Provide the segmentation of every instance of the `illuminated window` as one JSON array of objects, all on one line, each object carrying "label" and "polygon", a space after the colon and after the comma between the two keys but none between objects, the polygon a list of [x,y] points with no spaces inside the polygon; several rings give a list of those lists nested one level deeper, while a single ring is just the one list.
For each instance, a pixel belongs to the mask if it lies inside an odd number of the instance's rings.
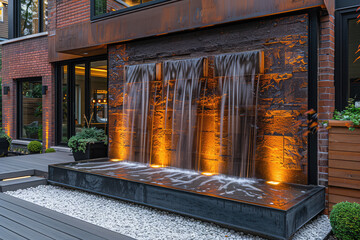
[{"label": "illuminated window", "polygon": [[4,18],[3,7],[0,7],[0,22],[3,22],[4,20]]},{"label": "illuminated window", "polygon": [[93,13],[92,15],[96,17],[99,16],[106,15],[110,14],[138,8],[157,3],[166,1],[168,0],[92,0],[93,8]]}]

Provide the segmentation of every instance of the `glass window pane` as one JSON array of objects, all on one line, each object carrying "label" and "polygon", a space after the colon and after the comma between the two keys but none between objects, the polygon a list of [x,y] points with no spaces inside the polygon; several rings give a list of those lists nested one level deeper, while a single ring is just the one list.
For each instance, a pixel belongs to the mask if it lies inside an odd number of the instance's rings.
[{"label": "glass window pane", "polygon": [[68,67],[66,66],[62,66],[61,69],[61,74],[60,78],[61,84],[61,94],[62,98],[61,113],[60,117],[62,118],[61,123],[62,123],[61,128],[61,143],[67,143],[68,141],[68,92]]},{"label": "glass window pane", "polygon": [[20,0],[20,32],[21,36],[29,35],[31,34],[38,33],[39,31],[38,26],[39,28],[39,19],[38,4],[38,0]]},{"label": "glass window pane", "polygon": [[358,49],[360,42],[360,25],[357,24],[356,19],[354,19],[349,21],[349,54],[348,52],[349,57],[348,61],[349,65],[348,74],[349,78],[348,81],[350,82],[349,87],[349,97],[355,99],[355,100],[360,107],[360,59],[356,61],[356,58],[360,56],[360,54],[355,54]]},{"label": "glass window pane", "polygon": [[44,27],[43,31],[47,31],[48,29],[47,30],[48,22],[48,8],[47,10],[48,4],[48,0],[44,0],[43,3],[43,21]]},{"label": "glass window pane", "polygon": [[90,116],[92,120],[91,122],[91,126],[106,130],[107,128],[108,113],[107,88],[107,60],[91,62],[90,77]]},{"label": "glass window pane", "polygon": [[20,132],[21,134],[20,138],[35,139],[42,140],[42,85],[40,81],[22,81],[20,86],[21,92],[21,104],[20,108],[21,118],[21,128]]},{"label": "glass window pane", "polygon": [[94,0],[95,12],[95,16],[111,12],[127,8],[154,1],[156,0]]},{"label": "glass window pane", "polygon": [[86,115],[85,109],[86,105],[85,96],[86,93],[85,88],[85,64],[77,64],[79,65],[75,65],[75,131],[76,133],[81,131],[81,127],[82,128],[86,126],[85,121],[85,113]]}]

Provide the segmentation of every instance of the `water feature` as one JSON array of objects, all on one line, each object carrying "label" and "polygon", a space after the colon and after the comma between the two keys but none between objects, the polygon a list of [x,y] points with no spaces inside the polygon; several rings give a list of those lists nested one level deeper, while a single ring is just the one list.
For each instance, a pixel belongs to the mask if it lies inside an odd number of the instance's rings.
[{"label": "water feature", "polygon": [[127,66],[123,105],[124,126],[122,134],[127,141],[128,151],[126,160],[158,165],[164,167],[168,166],[199,171],[211,174],[226,174],[241,177],[254,177],[254,157],[255,139],[257,82],[256,78],[259,62],[259,51],[233,54],[219,55],[214,58],[215,72],[211,75],[206,72],[205,59],[201,58],[163,62],[162,68],[162,79],[156,79],[156,64],[148,64]]}]

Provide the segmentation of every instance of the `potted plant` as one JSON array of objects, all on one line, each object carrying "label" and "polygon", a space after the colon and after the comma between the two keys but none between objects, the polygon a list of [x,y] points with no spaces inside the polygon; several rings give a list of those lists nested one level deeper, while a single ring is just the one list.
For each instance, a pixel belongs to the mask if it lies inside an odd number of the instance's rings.
[{"label": "potted plant", "polygon": [[74,136],[69,139],[68,145],[72,150],[75,161],[98,158],[107,157],[107,137],[103,129],[99,129],[95,128],[84,128]]},{"label": "potted plant", "polygon": [[0,128],[0,156],[6,156],[8,155],[8,151],[11,143],[12,142],[12,138],[5,133],[3,129]]}]

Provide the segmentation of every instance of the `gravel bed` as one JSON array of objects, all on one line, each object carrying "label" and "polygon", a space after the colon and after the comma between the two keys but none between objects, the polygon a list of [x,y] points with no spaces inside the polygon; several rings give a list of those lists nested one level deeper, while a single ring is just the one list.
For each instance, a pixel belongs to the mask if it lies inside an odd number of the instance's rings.
[{"label": "gravel bed", "polygon": [[[177,239],[192,240],[243,239],[264,239],[259,237],[254,236],[221,227],[215,224],[204,222],[190,218],[138,205],[112,199],[80,191],[51,186],[48,185],[5,193],[10,195],[62,213],[91,223],[120,233],[141,240],[160,240]],[[294,240],[312,240],[322,239],[328,234],[331,229],[327,216],[320,216],[303,227],[294,236]]]}]

